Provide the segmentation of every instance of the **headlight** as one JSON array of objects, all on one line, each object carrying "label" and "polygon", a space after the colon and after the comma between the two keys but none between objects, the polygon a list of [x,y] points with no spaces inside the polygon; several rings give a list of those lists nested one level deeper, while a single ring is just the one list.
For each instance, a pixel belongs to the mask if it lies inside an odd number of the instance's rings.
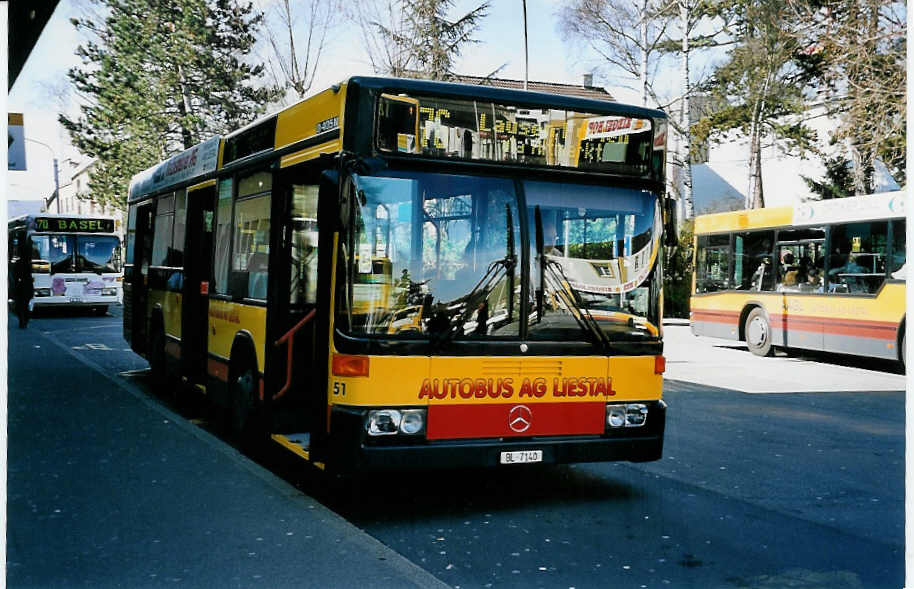
[{"label": "headlight", "polygon": [[369,411],[366,428],[369,435],[374,436],[394,435],[398,433],[401,421],[401,413],[396,410],[385,409],[383,410],[375,410]]},{"label": "headlight", "polygon": [[416,435],[423,432],[425,427],[425,409],[411,409],[409,410],[403,410],[399,428],[401,433],[408,435]]},{"label": "headlight", "polygon": [[112,288],[103,288],[102,291],[102,296],[115,296],[116,294],[116,289]]},{"label": "headlight", "polygon": [[643,404],[628,404],[626,407],[626,427],[639,427],[645,425],[648,411],[647,406]]},{"label": "headlight", "polygon": [[607,408],[607,425],[611,427],[622,427],[625,423],[625,406],[619,405],[609,405]]},{"label": "headlight", "polygon": [[34,289],[34,297],[46,297],[51,295],[51,293],[49,288],[36,288],[38,289]]},{"label": "headlight", "polygon": [[649,410],[647,405],[642,403],[633,403],[629,404],[615,404],[607,405],[606,420],[607,426],[612,428],[627,427],[640,427],[645,425]]}]

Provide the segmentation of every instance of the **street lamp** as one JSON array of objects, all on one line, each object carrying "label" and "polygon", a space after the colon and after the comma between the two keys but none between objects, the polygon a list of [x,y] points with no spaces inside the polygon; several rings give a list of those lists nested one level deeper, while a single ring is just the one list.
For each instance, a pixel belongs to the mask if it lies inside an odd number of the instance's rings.
[{"label": "street lamp", "polygon": [[60,213],[59,187],[59,174],[58,161],[56,153],[49,145],[40,141],[29,138],[25,138],[25,141],[35,143],[49,149],[52,155],[53,161],[53,176],[55,189],[52,197],[46,200],[46,205],[50,204],[51,201],[56,201],[56,205],[57,213]]}]

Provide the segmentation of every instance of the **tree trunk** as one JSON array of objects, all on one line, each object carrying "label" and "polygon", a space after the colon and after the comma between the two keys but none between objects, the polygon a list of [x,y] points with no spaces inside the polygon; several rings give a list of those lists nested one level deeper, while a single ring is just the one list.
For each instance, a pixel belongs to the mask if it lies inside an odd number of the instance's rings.
[{"label": "tree trunk", "polygon": [[690,83],[689,56],[690,49],[689,40],[689,8],[685,0],[681,0],[679,5],[681,26],[683,31],[681,55],[682,95],[680,118],[682,133],[682,151],[683,171],[681,196],[684,208],[684,217],[689,220],[694,214],[692,184],[691,157],[691,139],[690,135],[691,125],[690,97],[691,91]]},{"label": "tree trunk", "polygon": [[649,0],[643,0],[641,9],[639,30],[640,34],[640,64],[639,64],[641,100],[642,106],[647,106],[648,92],[648,82],[647,78],[648,62],[648,55],[647,48],[648,42],[647,38],[648,34],[648,4]]},{"label": "tree trunk", "polygon": [[[182,118],[189,117],[192,113],[192,107],[190,93],[186,83],[182,66],[178,64],[178,82],[180,86],[181,100],[179,103],[179,110]],[[184,145],[184,149],[189,149],[196,143],[194,130],[188,127],[184,121],[180,125],[181,129],[182,141]]]}]

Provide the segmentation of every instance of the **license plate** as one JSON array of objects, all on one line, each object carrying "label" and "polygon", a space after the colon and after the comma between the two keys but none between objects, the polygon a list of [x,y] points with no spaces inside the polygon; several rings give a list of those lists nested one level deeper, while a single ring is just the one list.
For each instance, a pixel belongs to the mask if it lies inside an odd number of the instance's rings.
[{"label": "license plate", "polygon": [[530,451],[519,451],[501,452],[500,457],[500,464],[514,464],[535,463],[542,462],[543,456],[541,450],[532,450]]},{"label": "license plate", "polygon": [[69,297],[69,302],[72,303],[80,303],[82,302],[82,298],[80,297]]}]

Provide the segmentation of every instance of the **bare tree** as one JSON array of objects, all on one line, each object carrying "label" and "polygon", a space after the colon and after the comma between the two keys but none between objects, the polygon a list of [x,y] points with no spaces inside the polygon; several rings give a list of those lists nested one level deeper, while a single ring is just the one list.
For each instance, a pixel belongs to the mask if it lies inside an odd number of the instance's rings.
[{"label": "bare tree", "polygon": [[298,98],[304,98],[312,86],[329,33],[339,24],[341,16],[340,0],[275,0],[265,7],[265,36],[272,50],[270,61],[270,68],[278,83],[293,91]]},{"label": "bare tree", "polygon": [[647,105],[649,98],[657,98],[652,84],[663,55],[662,46],[670,20],[669,11],[663,0],[628,0],[620,2],[605,0],[574,0],[558,11],[559,23],[563,38],[567,41],[583,40],[607,63],[610,69],[634,80],[638,80],[640,97],[643,105]]},{"label": "bare tree", "polygon": [[348,17],[359,25],[372,68],[375,73],[403,77],[414,68],[413,59],[405,41],[408,36],[409,22],[402,8],[402,0],[374,0],[376,1],[355,2]]}]

